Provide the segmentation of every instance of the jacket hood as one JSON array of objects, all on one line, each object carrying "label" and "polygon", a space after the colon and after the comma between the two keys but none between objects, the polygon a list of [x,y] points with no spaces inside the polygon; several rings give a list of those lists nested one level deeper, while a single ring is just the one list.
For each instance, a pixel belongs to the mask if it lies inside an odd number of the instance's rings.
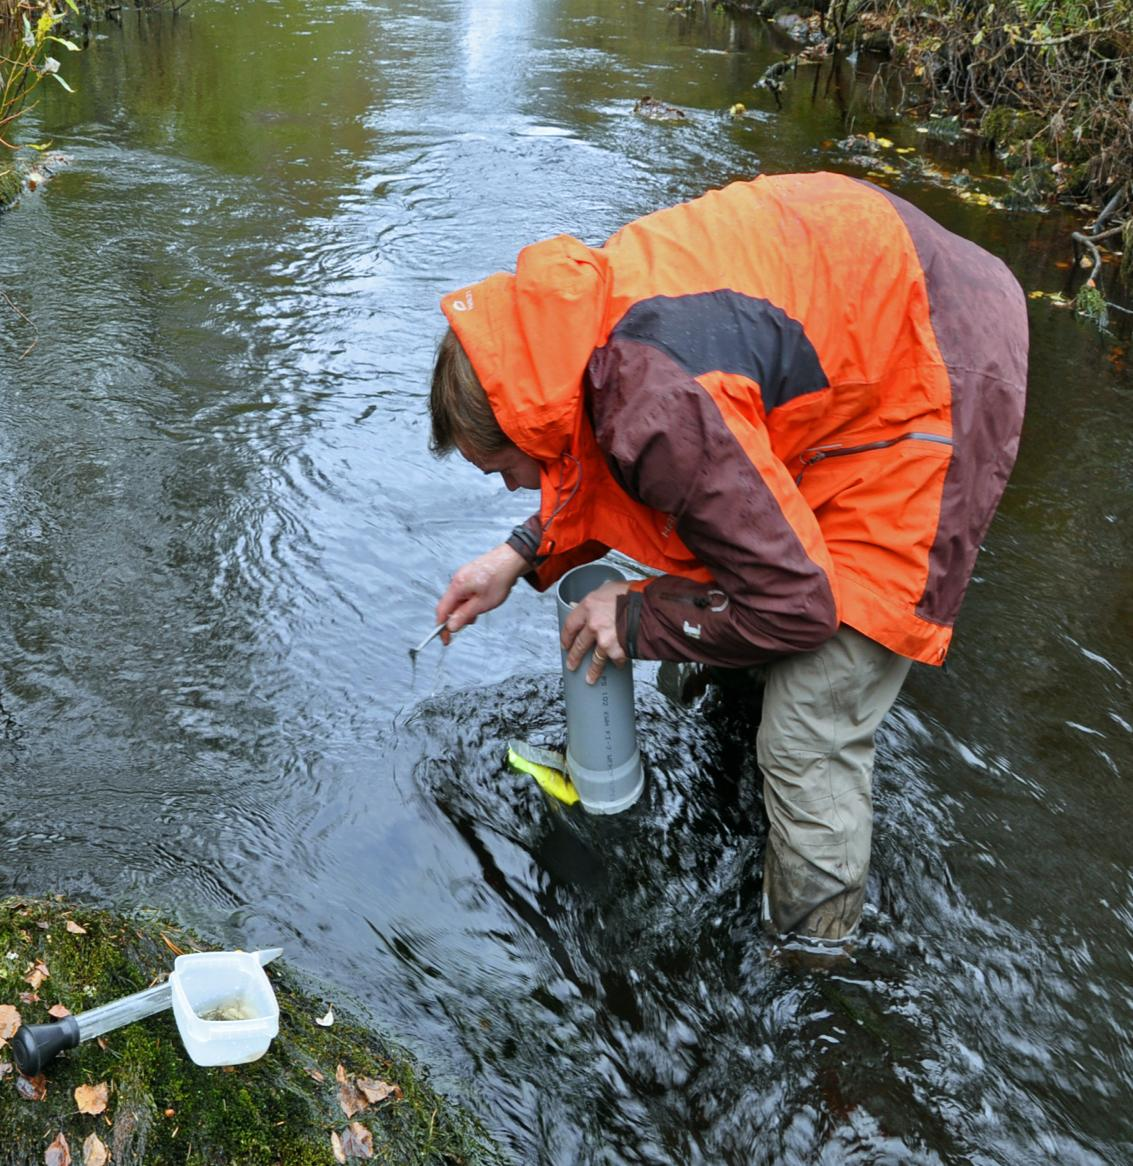
[{"label": "jacket hood", "polygon": [[601,343],[607,298],[607,257],[565,234],[528,246],[518,256],[515,274],[499,273],[443,297],[441,307],[476,371],[499,425],[514,445],[543,463],[553,462],[570,448],[582,406],[582,378],[593,350]]}]

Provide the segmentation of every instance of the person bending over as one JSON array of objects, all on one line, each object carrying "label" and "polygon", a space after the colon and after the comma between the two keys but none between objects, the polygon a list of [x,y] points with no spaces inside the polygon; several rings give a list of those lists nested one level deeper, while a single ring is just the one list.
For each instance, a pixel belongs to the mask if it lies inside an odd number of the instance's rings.
[{"label": "person bending over", "polygon": [[545,590],[570,568],[615,549],[663,573],[644,582],[606,583],[575,607],[561,634],[571,669],[594,649],[588,680],[632,657],[762,670],[766,682],[756,746],[769,825],[761,917],[772,932],[840,945],[852,938],[861,918],[870,855],[875,731],[895,700],[912,661],[941,665],[975,559],[1016,457],[1024,403],[1028,339],[1024,295],[1002,262],[879,187],[838,174],[758,176],[631,222],[596,249],[564,235],[522,249],[514,273],[498,273],[442,299],[449,328],[440,345],[430,391],[431,448],[440,455],[455,450],[485,473],[499,473],[509,489],[540,490],[540,509],[503,542],[457,570],[435,611],[446,637],[502,603],[520,577]]}]

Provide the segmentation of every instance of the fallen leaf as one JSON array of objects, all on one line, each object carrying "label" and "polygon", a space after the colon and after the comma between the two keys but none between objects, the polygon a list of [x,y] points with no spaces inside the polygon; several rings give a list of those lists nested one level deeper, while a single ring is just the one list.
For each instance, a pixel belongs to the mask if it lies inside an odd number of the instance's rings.
[{"label": "fallen leaf", "polygon": [[0,1080],[12,1072],[13,1066],[11,1062],[7,1061],[0,1061]]},{"label": "fallen leaf", "polygon": [[321,1071],[316,1068],[308,1068],[307,1071],[308,1075],[314,1080],[321,1083],[325,1081],[325,1076]]},{"label": "fallen leaf", "polygon": [[50,974],[45,964],[41,961],[37,961],[25,976],[25,980],[34,991],[39,988],[44,979],[48,978]]},{"label": "fallen leaf", "polygon": [[321,1018],[316,1018],[315,1023],[320,1026],[325,1027],[329,1027],[333,1025],[334,1021],[334,1016],[333,1009],[328,1006],[327,1012]]},{"label": "fallen leaf", "polygon": [[176,944],[162,931],[161,937],[166,946],[172,951],[175,956],[180,956],[186,954],[184,949],[181,948]]},{"label": "fallen leaf", "polygon": [[87,934],[86,929],[76,922],[72,920],[68,919],[65,924],[66,930],[72,934],[77,935],[83,935]]},{"label": "fallen leaf", "polygon": [[105,1166],[109,1159],[109,1151],[96,1133],[90,1133],[83,1143],[83,1166]]},{"label": "fallen leaf", "polygon": [[80,1085],[75,1088],[74,1093],[75,1101],[80,1113],[91,1115],[97,1115],[105,1111],[108,1101],[108,1082],[103,1081],[95,1085]]},{"label": "fallen leaf", "polygon": [[29,1004],[38,1002],[40,998],[37,992],[30,991],[19,993],[19,998],[24,1004]]},{"label": "fallen leaf", "polygon": [[45,1166],[71,1166],[72,1160],[67,1139],[61,1131],[46,1150],[44,1158]]},{"label": "fallen leaf", "polygon": [[360,1123],[352,1122],[341,1136],[343,1152],[349,1157],[368,1159],[373,1157],[372,1135],[369,1130]]},{"label": "fallen leaf", "polygon": [[346,1117],[349,1118],[366,1109],[368,1104],[364,1096],[360,1093],[353,1080],[348,1077],[344,1067],[341,1063],[337,1066],[336,1075],[336,1080],[339,1084],[338,1101]]},{"label": "fallen leaf", "polygon": [[16,1091],[25,1100],[38,1102],[45,1098],[47,1090],[46,1078],[42,1073],[30,1078],[21,1074],[16,1081]]},{"label": "fallen leaf", "polygon": [[60,1002],[48,1008],[48,1014],[55,1018],[58,1019],[71,1015],[70,1010]]},{"label": "fallen leaf", "polygon": [[391,1096],[399,1101],[404,1096],[400,1086],[376,1079],[366,1078],[356,1078],[354,1083],[369,1104],[375,1104]]},{"label": "fallen leaf", "polygon": [[15,1034],[22,1022],[20,1014],[14,1006],[8,1005],[0,1005],[0,1041],[8,1040]]},{"label": "fallen leaf", "polygon": [[331,1132],[331,1141],[332,1151],[336,1162],[343,1164],[347,1162],[341,1139],[337,1132]]}]

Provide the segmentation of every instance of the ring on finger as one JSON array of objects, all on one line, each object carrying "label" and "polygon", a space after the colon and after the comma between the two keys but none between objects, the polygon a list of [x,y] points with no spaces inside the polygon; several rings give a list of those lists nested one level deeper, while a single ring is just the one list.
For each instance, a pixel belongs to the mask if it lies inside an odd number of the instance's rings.
[{"label": "ring on finger", "polygon": [[608,658],[604,652],[596,646],[593,653],[593,660],[598,663],[604,663]]}]

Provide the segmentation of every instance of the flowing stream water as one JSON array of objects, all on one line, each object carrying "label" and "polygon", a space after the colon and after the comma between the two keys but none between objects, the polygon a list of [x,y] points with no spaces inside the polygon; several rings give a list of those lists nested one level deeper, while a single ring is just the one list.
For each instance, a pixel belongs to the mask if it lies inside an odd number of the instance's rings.
[{"label": "flowing stream water", "polygon": [[[196,0],[178,16],[123,13],[62,64],[76,95],[53,90],[27,120],[24,136],[51,140],[69,161],[0,221],[0,840],[6,890],[170,911],[223,944],[285,947],[285,959],[358,1001],[428,1063],[439,1086],[472,1105],[518,1163],[1115,1163],[1133,1161],[1130,821],[1133,817],[1133,437],[1126,315],[1106,335],[1044,299],[1032,299],[1033,377],[1023,448],[943,671],[917,667],[880,738],[874,863],[864,941],[852,966],[820,975],[771,960],[756,926],[764,829],[748,709],[719,699],[678,711],[656,689],[651,665],[635,670],[648,793],[634,811],[608,821],[562,810],[503,763],[509,736],[561,742],[563,719],[554,601],[525,590],[455,640],[408,659],[453,568],[499,540],[532,504],[466,465],[429,456],[424,402],[444,291],[511,264],[523,244],[562,231],[596,244],[630,218],[754,172],[830,168],[876,178],[1008,261],[1028,292],[1066,290],[1069,222],[1057,215],[982,206],[992,160],[897,120],[876,121],[848,70],[799,75],[777,101],[752,85],[785,48],[772,30],[706,10],[684,17],[656,0],[388,0],[235,4]],[[672,123],[633,114],[644,93],[687,111]]]}]

